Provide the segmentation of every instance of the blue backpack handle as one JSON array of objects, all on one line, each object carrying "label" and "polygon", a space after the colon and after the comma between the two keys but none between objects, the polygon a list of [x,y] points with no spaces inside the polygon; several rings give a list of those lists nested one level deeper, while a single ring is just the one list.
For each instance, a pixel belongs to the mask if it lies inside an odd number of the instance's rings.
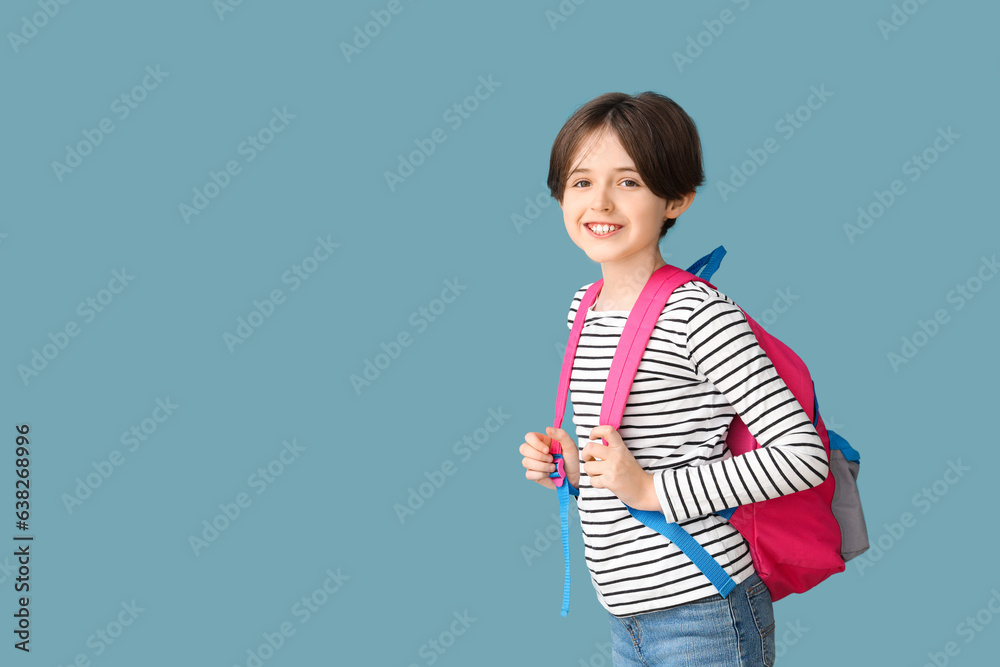
[{"label": "blue backpack handle", "polygon": [[[696,261],[687,271],[688,272],[710,282],[711,276],[717,271],[726,252],[725,248],[720,245],[709,254]],[[701,269],[701,274],[697,273]]]}]

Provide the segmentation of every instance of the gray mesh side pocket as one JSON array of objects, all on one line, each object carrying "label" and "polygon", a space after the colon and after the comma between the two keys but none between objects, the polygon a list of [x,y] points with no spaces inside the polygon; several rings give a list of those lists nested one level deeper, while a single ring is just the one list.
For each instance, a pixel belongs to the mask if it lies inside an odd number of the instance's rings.
[{"label": "gray mesh side pocket", "polygon": [[830,449],[830,469],[835,479],[835,488],[831,508],[841,527],[842,535],[842,556],[845,562],[869,550],[869,540],[858,488],[856,482],[859,471],[859,462],[846,460],[840,449]]}]

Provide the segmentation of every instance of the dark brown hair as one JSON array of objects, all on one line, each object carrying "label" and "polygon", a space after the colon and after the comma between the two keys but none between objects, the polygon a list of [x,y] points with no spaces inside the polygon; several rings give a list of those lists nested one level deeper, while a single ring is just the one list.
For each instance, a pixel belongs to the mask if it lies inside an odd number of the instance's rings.
[{"label": "dark brown hair", "polygon": [[[674,201],[695,190],[704,183],[701,144],[695,123],[681,107],[668,97],[649,91],[634,96],[618,92],[606,93],[584,104],[566,122],[554,140],[547,183],[553,196],[561,205],[571,167],[570,162],[582,143],[595,131],[603,131],[606,127],[615,133],[651,192],[668,201]],[[660,233],[661,240],[676,218],[665,220]]]}]

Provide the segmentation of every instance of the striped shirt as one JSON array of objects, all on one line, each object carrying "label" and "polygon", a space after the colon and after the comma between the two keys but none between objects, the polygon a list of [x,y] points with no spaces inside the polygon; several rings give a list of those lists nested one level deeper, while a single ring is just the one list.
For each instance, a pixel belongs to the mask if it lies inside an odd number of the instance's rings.
[{"label": "striped shirt", "polygon": [[[817,486],[826,478],[830,464],[818,433],[757,342],[742,311],[725,294],[693,279],[674,290],[658,319],[637,370],[618,432],[639,464],[654,475],[654,488],[667,521],[679,523],[714,557],[738,585],[754,572],[748,545],[740,533],[714,511],[775,497]],[[611,491],[592,487],[582,462],[578,505],[588,567],[599,601],[615,617],[657,611],[715,595],[718,591],[674,543],[635,519]],[[597,427],[610,365],[629,311],[595,311],[590,307],[580,338],[570,381],[570,397],[580,450],[588,443],[591,430]],[[725,444],[728,427],[738,413],[761,447],[735,459]],[[576,291],[566,322],[571,329],[582,298],[590,283]]]}]

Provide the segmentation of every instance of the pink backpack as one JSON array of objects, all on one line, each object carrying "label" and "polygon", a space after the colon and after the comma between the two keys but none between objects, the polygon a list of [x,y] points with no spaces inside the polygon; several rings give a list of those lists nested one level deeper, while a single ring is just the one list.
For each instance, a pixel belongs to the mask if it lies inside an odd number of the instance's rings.
[{"label": "pink backpack", "polygon": [[[845,571],[845,562],[869,549],[867,533],[856,482],[860,463],[859,454],[840,436],[826,428],[820,414],[812,380],[804,362],[787,346],[766,331],[744,312],[757,341],[778,373],[812,421],[830,460],[830,475],[814,488],[718,512],[741,533],[749,545],[755,570],[768,587],[773,601],[811,589],[834,573]],[[721,246],[698,261],[687,272],[668,264],[656,270],[648,280],[627,319],[612,362],[604,394],[599,423],[619,427],[638,365],[653,329],[672,291],[682,284],[695,279],[715,288],[707,279],[717,268],[726,250]],[[633,516],[674,542],[703,572],[725,598],[735,584],[721,567],[680,525],[667,523],[663,514],[627,508]],[[588,309],[595,302],[604,280],[598,280],[585,292],[576,314],[564,359],[557,398],[555,428],[561,427],[576,349]],[[550,449],[558,468],[551,474],[560,496],[566,576],[562,616],[568,613],[569,585],[568,524],[568,494],[579,495],[565,477],[561,449],[556,440]],[[735,456],[760,447],[737,413],[731,423],[725,443]],[[693,274],[704,266],[705,279]]]}]

